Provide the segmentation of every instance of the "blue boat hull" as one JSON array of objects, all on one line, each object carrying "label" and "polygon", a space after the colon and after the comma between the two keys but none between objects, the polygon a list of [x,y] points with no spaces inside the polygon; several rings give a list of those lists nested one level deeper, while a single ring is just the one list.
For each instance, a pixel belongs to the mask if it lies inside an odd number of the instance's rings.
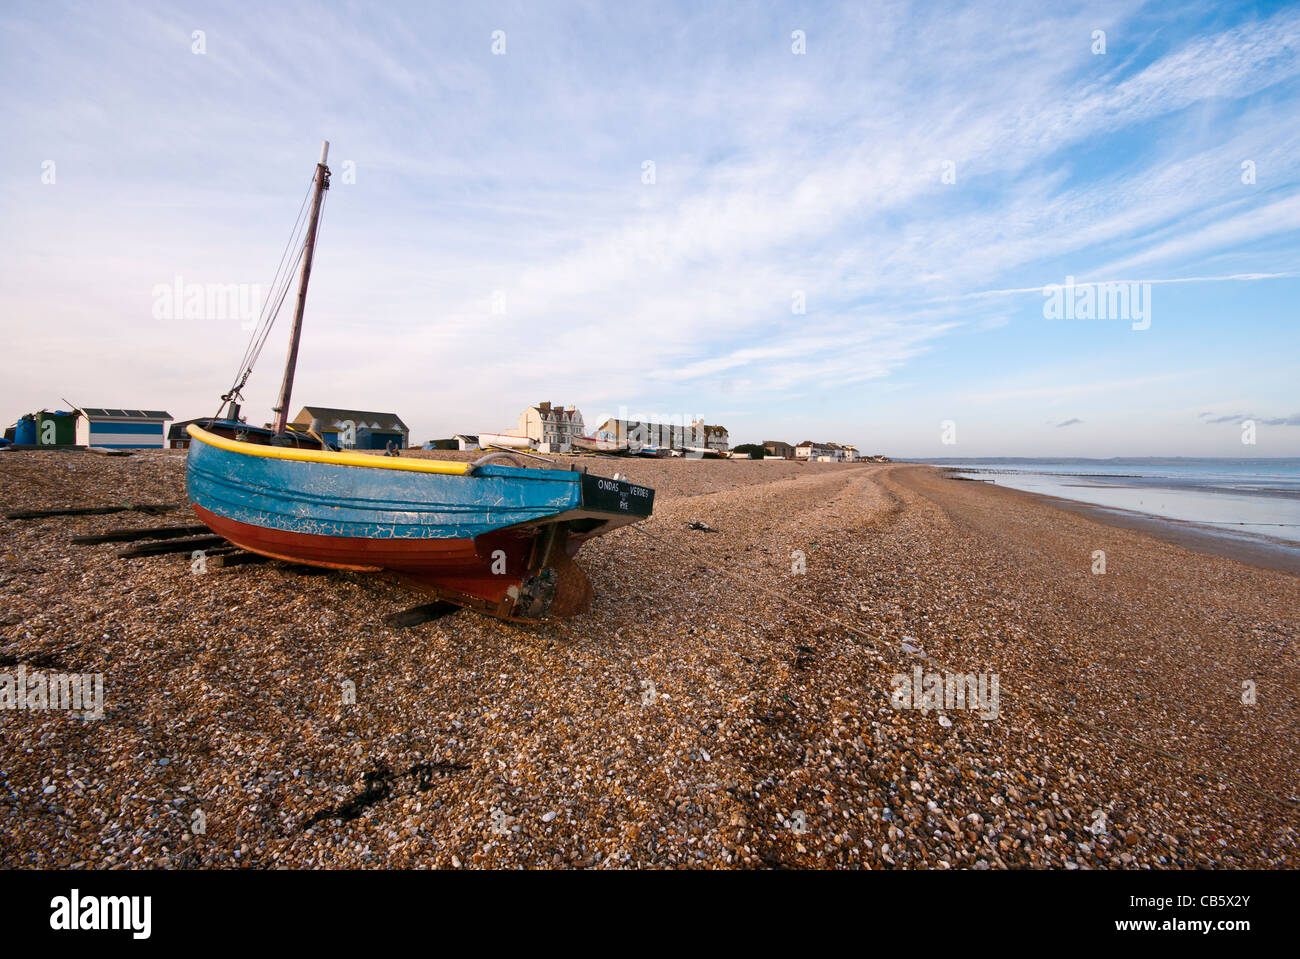
[{"label": "blue boat hull", "polygon": [[[192,430],[186,472],[187,493],[197,515],[216,532],[245,549],[281,559],[332,568],[393,571],[404,574],[434,592],[497,615],[517,616],[521,604],[549,615],[569,615],[590,602],[590,588],[571,558],[585,539],[650,514],[654,491],[577,472],[486,464],[466,473],[425,471],[464,468],[430,461],[398,462],[354,454],[284,453],[213,437],[201,430]],[[537,598],[547,587],[551,598]]]}]

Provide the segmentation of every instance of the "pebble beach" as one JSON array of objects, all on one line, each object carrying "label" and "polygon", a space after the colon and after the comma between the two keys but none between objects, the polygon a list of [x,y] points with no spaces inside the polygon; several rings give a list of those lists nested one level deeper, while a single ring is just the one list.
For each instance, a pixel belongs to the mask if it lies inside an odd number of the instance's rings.
[{"label": "pebble beach", "polygon": [[[56,710],[0,710],[0,866],[27,868],[768,868],[1083,869],[1292,868],[1300,867],[1300,578],[1188,548],[1011,490],[958,480],[917,465],[584,458],[577,462],[657,490],[652,518],[589,542],[578,556],[596,591],[591,612],[569,620],[521,626],[462,611],[406,629],[385,625],[383,617],[427,600],[395,576],[304,569],[277,562],[196,572],[188,554],[117,560],[115,544],[76,546],[69,539],[126,527],[196,522],[185,507],[157,517],[134,513],[0,521],[0,669],[104,674],[104,717],[90,720]],[[73,452],[0,453],[0,502],[6,510],[184,501],[184,451],[156,451],[114,459]],[[892,694],[916,671],[997,676],[998,709],[899,708]]]}]

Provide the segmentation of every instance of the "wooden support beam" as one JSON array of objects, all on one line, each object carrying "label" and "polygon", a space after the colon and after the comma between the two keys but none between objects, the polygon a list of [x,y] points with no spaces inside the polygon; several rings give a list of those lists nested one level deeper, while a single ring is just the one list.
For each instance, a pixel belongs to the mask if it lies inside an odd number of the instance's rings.
[{"label": "wooden support beam", "polygon": [[92,545],[113,542],[129,542],[141,540],[161,540],[198,535],[208,532],[208,527],[201,524],[184,526],[168,526],[137,529],[120,529],[92,535],[73,537],[69,542],[79,545]]},{"label": "wooden support beam", "polygon": [[[219,556],[240,552],[241,548],[229,542],[225,542],[217,546],[202,549],[206,557],[210,559]],[[180,559],[185,562],[189,562],[190,557],[186,555],[181,555]]]},{"label": "wooden support beam", "polygon": [[386,625],[398,627],[408,627],[438,619],[464,608],[454,603],[443,601],[437,601],[432,603],[425,604],[403,611],[386,615],[383,620]]},{"label": "wooden support beam", "polygon": [[154,515],[178,509],[180,504],[142,504],[134,505],[125,505],[102,507],[71,507],[47,510],[27,510],[5,513],[5,519],[34,519],[64,516],[97,515],[134,511]]},{"label": "wooden support beam", "polygon": [[231,551],[209,558],[207,564],[209,568],[226,568],[252,564],[258,564],[272,561],[270,558],[259,554],[242,551]]},{"label": "wooden support beam", "polygon": [[130,558],[205,550],[225,545],[228,541],[222,536],[210,535],[191,538],[140,544],[117,552],[117,558]]}]

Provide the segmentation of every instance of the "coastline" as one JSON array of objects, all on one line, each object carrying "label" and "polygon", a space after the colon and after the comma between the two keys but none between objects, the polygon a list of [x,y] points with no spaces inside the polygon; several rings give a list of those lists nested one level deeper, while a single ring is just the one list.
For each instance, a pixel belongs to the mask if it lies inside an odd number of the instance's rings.
[{"label": "coastline", "polygon": [[955,479],[947,467],[932,466],[949,481],[977,483],[982,486],[1038,501],[1056,508],[1076,513],[1108,526],[1136,531],[1174,545],[1205,554],[1234,560],[1254,567],[1300,575],[1300,547],[1286,541],[1253,534],[1235,535],[1228,531],[1195,523],[1136,511],[1104,506],[998,484],[987,481]]}]

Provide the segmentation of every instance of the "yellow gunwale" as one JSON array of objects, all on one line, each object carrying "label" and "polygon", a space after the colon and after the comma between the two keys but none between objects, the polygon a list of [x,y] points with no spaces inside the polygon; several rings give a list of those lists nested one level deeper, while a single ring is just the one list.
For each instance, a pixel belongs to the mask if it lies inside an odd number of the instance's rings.
[{"label": "yellow gunwale", "polygon": [[209,432],[191,423],[185,429],[193,439],[213,447],[235,453],[268,458],[377,469],[414,471],[450,475],[468,475],[469,464],[438,461],[392,458],[346,451],[339,452],[268,446],[229,439]]}]

